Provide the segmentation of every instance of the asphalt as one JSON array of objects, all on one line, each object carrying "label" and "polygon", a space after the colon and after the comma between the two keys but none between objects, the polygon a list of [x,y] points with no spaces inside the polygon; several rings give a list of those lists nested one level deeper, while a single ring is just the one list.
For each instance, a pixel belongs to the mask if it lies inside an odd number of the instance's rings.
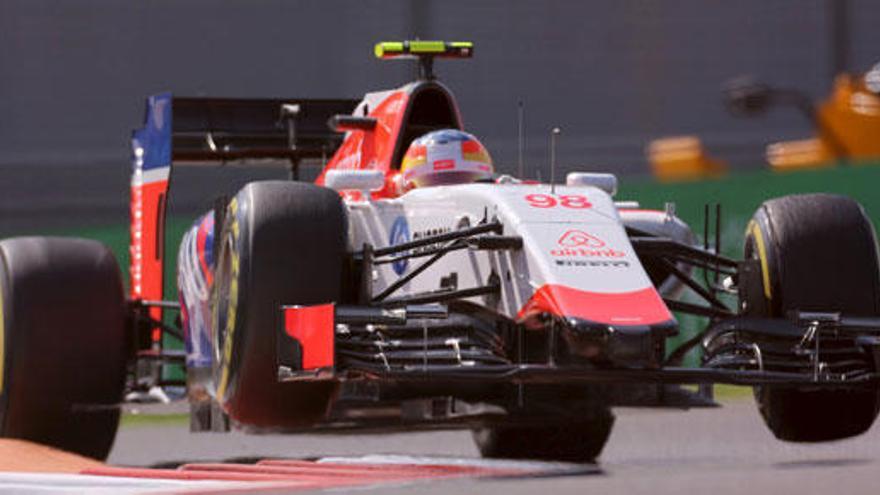
[{"label": "asphalt", "polygon": [[[598,464],[568,475],[443,481],[376,488],[383,493],[416,493],[437,494],[481,492],[485,494],[554,493],[649,494],[653,495],[710,492],[714,494],[771,493],[825,494],[832,492],[852,494],[877,492],[876,476],[880,469],[880,426],[855,439],[821,444],[794,444],[777,441],[765,428],[751,399],[742,398],[728,402],[724,408],[692,411],[618,410],[615,428]],[[186,461],[212,461],[274,457],[301,458],[387,454],[434,458],[454,458],[464,462],[480,462],[468,432],[460,431],[404,434],[252,436],[239,433],[223,434],[190,434],[185,423],[156,425],[142,424],[122,428],[109,461],[118,465],[146,466],[165,465]]]}]

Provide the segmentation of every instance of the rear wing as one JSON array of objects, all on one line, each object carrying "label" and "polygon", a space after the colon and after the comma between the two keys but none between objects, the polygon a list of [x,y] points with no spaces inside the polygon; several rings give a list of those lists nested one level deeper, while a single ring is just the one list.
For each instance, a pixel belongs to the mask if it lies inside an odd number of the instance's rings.
[{"label": "rear wing", "polygon": [[175,97],[167,93],[148,97],[144,127],[133,132],[133,146],[136,172],[139,153],[145,162],[145,169],[154,168],[150,165],[171,166],[172,162],[215,163],[264,160],[295,164],[304,159],[317,159],[331,155],[342,141],[342,135],[330,129],[328,122],[333,116],[351,114],[359,101],[350,99],[232,99]]},{"label": "rear wing", "polygon": [[[288,166],[294,179],[298,178],[298,168],[301,161],[331,157],[344,137],[328,127],[328,120],[339,114],[351,114],[359,102],[351,99],[244,99],[184,98],[165,93],[152,96],[147,99],[144,127],[134,131],[132,137],[132,154],[130,258],[131,298],[143,302],[159,301],[163,299],[165,214],[171,173],[174,165],[193,164],[221,165],[232,162],[251,163],[271,163]],[[155,306],[150,309],[151,316],[161,320],[161,307]]]}]

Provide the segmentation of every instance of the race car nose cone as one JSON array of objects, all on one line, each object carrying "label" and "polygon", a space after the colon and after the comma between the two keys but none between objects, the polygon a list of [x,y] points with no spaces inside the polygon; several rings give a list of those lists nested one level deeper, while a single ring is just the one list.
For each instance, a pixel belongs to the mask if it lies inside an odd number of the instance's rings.
[{"label": "race car nose cone", "polygon": [[569,318],[567,328],[563,333],[563,338],[568,345],[568,349],[571,354],[605,365],[644,368],[657,368],[662,360],[662,346],[663,336],[659,335],[652,326],[645,325],[635,326],[613,326],[591,322],[575,318]]},{"label": "race car nose cone", "polygon": [[608,357],[613,363],[622,365],[651,367],[656,365],[656,359],[653,333],[651,327],[645,326],[618,328],[612,327],[607,350]]}]

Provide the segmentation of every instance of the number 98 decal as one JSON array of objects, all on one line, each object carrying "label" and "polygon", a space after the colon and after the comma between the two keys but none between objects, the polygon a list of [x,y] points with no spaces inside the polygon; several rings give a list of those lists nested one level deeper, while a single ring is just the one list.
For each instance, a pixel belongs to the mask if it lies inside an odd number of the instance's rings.
[{"label": "number 98 decal", "polygon": [[593,206],[589,201],[586,196],[580,195],[566,195],[554,196],[547,194],[529,194],[523,198],[528,202],[530,207],[539,208],[553,208],[560,207],[574,209],[587,209]]}]

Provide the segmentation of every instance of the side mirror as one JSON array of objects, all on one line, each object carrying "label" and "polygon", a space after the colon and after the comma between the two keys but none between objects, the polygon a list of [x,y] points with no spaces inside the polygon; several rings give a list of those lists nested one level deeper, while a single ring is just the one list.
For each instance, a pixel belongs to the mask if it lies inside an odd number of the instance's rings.
[{"label": "side mirror", "polygon": [[374,129],[377,123],[377,119],[372,117],[365,117],[346,115],[335,115],[328,120],[328,127],[335,132],[345,132],[357,130],[370,131]]},{"label": "side mirror", "polygon": [[758,81],[750,76],[744,76],[729,81],[723,85],[722,90],[723,100],[726,108],[734,115],[745,116],[756,115],[764,112],[770,106],[772,93],[770,87],[765,84]]},{"label": "side mirror", "polygon": [[617,177],[613,174],[607,173],[571,172],[566,177],[566,186],[591,186],[600,189],[604,191],[613,197],[617,193],[618,183]]},{"label": "side mirror", "polygon": [[385,181],[383,172],[378,170],[329,170],[324,177],[324,183],[326,187],[339,191],[346,190],[355,190],[368,192],[378,190],[384,188]]}]

